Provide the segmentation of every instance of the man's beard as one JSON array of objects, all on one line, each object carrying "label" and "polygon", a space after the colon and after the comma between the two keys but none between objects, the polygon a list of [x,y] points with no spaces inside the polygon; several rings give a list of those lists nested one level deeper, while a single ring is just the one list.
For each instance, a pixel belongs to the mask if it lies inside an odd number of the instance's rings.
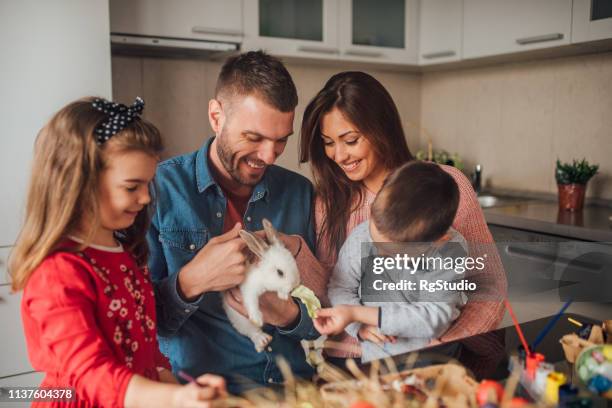
[{"label": "man's beard", "polygon": [[236,160],[237,153],[232,151],[230,146],[225,142],[228,138],[223,129],[217,139],[217,154],[223,166],[234,181],[240,184],[252,187],[256,185],[261,179],[261,177],[255,179],[246,175],[242,175],[239,170],[240,160]]}]

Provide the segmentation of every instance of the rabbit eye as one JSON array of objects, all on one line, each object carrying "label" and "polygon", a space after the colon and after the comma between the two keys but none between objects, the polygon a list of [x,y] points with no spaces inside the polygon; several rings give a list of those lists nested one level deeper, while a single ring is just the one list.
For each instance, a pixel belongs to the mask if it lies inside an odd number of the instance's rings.
[{"label": "rabbit eye", "polygon": [[277,268],[277,272],[280,277],[284,277],[284,272],[282,270],[278,269]]}]

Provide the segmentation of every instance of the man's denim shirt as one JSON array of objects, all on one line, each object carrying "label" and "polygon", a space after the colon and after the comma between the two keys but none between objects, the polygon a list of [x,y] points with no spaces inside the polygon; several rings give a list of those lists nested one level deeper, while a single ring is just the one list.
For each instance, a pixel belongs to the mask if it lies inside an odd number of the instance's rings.
[{"label": "man's denim shirt", "polygon": [[[222,233],[226,208],[226,200],[222,191],[211,175],[208,163],[208,152],[212,137],[198,151],[166,160],[159,165],[156,175],[156,208],[147,238],[150,249],[149,267],[155,284],[157,308],[158,329],[161,351],[169,357],[174,371],[183,370],[194,376],[206,373],[217,373],[225,376],[231,392],[239,392],[254,384],[282,383],[282,376],[276,364],[276,358],[282,355],[289,363],[295,374],[302,377],[310,377],[314,372],[306,362],[300,340],[317,338],[319,334],[314,328],[304,305],[297,299],[300,310],[299,322],[289,331],[267,325],[263,329],[274,337],[266,351],[257,353],[250,339],[238,333],[231,325],[222,307],[221,294],[217,292],[206,293],[193,302],[185,302],[177,291],[177,272],[196,255],[209,239]],[[314,233],[312,209],[313,195],[312,185],[306,178],[283,168],[273,165],[268,167],[263,178],[254,188],[243,221],[244,228],[253,231],[262,229],[262,219],[267,217],[281,233],[301,235],[310,247],[314,249]]]}]

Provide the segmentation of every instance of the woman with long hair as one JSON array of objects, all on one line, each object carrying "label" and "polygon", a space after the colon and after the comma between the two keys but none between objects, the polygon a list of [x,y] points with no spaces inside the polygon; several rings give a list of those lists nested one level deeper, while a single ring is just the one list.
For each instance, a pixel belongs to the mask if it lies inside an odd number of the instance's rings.
[{"label": "woman with long hair", "polygon": [[[332,76],[305,109],[300,136],[300,162],[310,162],[317,196],[315,207],[317,235],[317,256],[330,274],[341,246],[352,229],[370,217],[370,207],[388,174],[403,164],[414,159],[408,147],[397,108],[387,90],[372,76],[362,72],[343,72]],[[486,285],[492,292],[485,313],[480,302],[470,302],[464,307],[461,316],[441,339],[442,341],[464,337],[496,328],[503,317],[502,297],[506,289],[506,282],[501,264],[497,255],[489,258],[486,270],[478,278],[483,289]],[[474,192],[468,179],[456,168],[442,165],[442,169],[451,175],[459,187],[460,195],[459,207],[453,225],[470,243],[491,244],[493,240]],[[345,336],[343,340],[348,345],[344,351],[330,351],[328,355],[342,357],[355,357],[359,355],[356,340]]]}]

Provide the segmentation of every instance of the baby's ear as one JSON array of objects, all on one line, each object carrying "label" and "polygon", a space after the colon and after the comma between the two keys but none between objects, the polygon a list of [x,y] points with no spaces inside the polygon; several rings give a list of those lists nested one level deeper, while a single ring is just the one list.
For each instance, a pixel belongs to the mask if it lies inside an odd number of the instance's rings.
[{"label": "baby's ear", "polygon": [[263,255],[268,248],[268,244],[265,241],[254,234],[245,230],[240,230],[239,233],[240,237],[244,240],[248,247],[255,255],[261,259]]},{"label": "baby's ear", "polygon": [[282,244],[280,237],[278,233],[273,226],[270,221],[264,218],[262,221],[263,226],[268,242],[273,245],[276,244]]}]

